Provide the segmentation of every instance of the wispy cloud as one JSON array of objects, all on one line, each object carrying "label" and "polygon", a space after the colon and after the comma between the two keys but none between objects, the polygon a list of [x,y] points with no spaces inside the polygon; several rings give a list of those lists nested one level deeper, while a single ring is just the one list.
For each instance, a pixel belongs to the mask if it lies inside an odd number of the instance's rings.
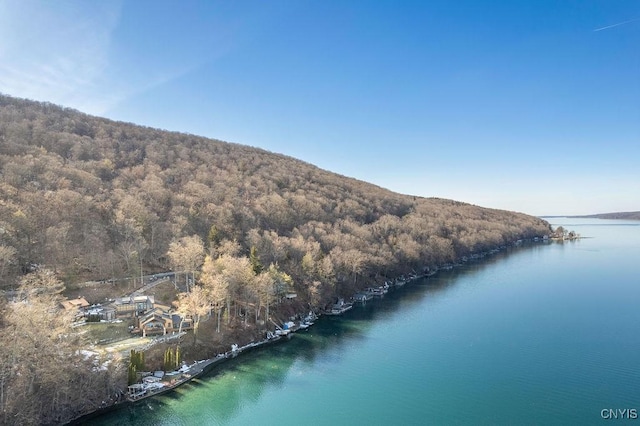
[{"label": "wispy cloud", "polygon": [[109,96],[103,99],[101,84],[105,79],[108,66],[111,36],[119,21],[121,6],[120,2],[46,2],[35,0],[0,0],[0,91],[11,95],[55,102],[85,110],[92,113],[101,113]]},{"label": "wispy cloud", "polygon": [[592,31],[595,32],[602,31],[608,29],[613,28],[630,23],[635,22],[640,20],[640,18],[637,18],[633,19],[621,22],[606,26],[595,29]]},{"label": "wispy cloud", "polygon": [[136,47],[132,47],[117,38],[117,31],[125,4],[120,0],[105,2],[78,0],[55,2],[40,0],[0,0],[0,93],[37,100],[48,101],[77,109],[91,114],[105,115],[127,99],[161,86],[186,74],[205,63],[207,59],[203,57],[192,57],[170,63],[166,61],[140,61],[136,56]]}]

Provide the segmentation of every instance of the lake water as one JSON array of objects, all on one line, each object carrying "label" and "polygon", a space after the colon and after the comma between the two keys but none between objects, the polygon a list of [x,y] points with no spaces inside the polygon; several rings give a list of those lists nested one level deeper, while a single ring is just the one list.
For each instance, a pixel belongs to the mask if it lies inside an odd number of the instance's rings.
[{"label": "lake water", "polygon": [[312,425],[391,424],[606,424],[601,415],[604,409],[640,409],[640,222],[554,218],[549,221],[589,237],[574,242],[528,245],[403,287],[340,317],[323,317],[309,331],[295,335],[289,342],[242,356],[209,375],[171,393],[93,420],[91,424],[172,425],[236,424]]}]

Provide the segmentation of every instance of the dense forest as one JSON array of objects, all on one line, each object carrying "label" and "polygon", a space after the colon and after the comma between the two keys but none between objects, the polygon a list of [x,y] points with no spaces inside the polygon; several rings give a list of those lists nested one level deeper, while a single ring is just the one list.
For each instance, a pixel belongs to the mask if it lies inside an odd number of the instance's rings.
[{"label": "dense forest", "polygon": [[[455,201],[401,195],[367,183],[328,172],[298,160],[251,147],[103,119],[47,103],[24,100],[0,95],[0,288],[21,294],[17,302],[1,302],[0,405],[3,423],[56,423],[100,406],[100,400],[113,391],[122,374],[112,362],[98,365],[72,349],[80,346],[64,329],[64,315],[54,315],[52,307],[62,296],[64,288],[88,280],[106,280],[171,269],[192,274],[194,286],[190,293],[180,295],[176,307],[196,319],[215,309],[218,333],[222,314],[229,318],[234,305],[253,302],[256,325],[263,309],[269,317],[269,305],[278,292],[294,291],[304,306],[321,307],[364,286],[403,274],[431,268],[523,239],[550,234],[548,222],[523,214],[479,207]],[[47,404],[36,403],[52,396]]]},{"label": "dense forest", "polygon": [[35,263],[53,269],[64,282],[138,274],[141,255],[144,268],[167,269],[171,263],[166,255],[170,244],[182,237],[196,235],[209,244],[211,239],[236,241],[246,255],[254,245],[263,265],[276,262],[304,288],[307,278],[298,269],[305,254],[309,254],[316,263],[328,258],[339,282],[355,274],[362,277],[396,273],[443,262],[515,240],[549,233],[549,225],[542,220],[522,214],[482,208],[450,200],[417,198],[394,193],[370,184],[340,176],[294,159],[255,148],[106,120],[49,104],[1,96],[0,105],[0,284],[10,288]]}]

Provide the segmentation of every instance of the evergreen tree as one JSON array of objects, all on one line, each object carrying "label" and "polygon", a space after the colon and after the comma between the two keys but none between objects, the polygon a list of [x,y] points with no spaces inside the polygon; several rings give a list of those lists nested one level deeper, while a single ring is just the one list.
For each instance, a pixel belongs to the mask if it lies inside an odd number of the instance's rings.
[{"label": "evergreen tree", "polygon": [[137,382],[137,375],[136,366],[132,363],[130,363],[128,370],[128,385],[131,385]]},{"label": "evergreen tree", "polygon": [[129,384],[133,384],[133,383],[137,382],[137,372],[144,371],[144,352],[141,351],[139,352],[133,349],[132,349],[130,353],[130,361],[128,371],[128,378]]},{"label": "evergreen tree", "polygon": [[255,274],[255,275],[259,275],[262,271],[263,267],[257,254],[257,250],[255,246],[251,246],[250,251],[250,257],[249,257],[251,264],[252,269]]},{"label": "evergreen tree", "polygon": [[166,371],[170,371],[171,369],[171,349],[169,348],[167,348],[164,353],[164,360],[163,364],[165,372]]},{"label": "evergreen tree", "polygon": [[220,234],[217,227],[214,225],[212,225],[209,230],[207,238],[208,246],[208,247],[211,252],[211,249],[217,246],[220,242]]}]

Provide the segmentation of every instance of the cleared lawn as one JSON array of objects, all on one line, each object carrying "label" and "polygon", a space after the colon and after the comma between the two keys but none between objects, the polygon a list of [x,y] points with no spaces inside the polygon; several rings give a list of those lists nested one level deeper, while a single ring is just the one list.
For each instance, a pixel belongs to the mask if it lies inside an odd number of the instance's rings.
[{"label": "cleared lawn", "polygon": [[102,345],[126,339],[133,337],[132,336],[128,328],[130,324],[127,320],[120,323],[87,323],[87,325],[83,326],[83,331],[86,330],[90,342],[94,344],[98,344]]}]

